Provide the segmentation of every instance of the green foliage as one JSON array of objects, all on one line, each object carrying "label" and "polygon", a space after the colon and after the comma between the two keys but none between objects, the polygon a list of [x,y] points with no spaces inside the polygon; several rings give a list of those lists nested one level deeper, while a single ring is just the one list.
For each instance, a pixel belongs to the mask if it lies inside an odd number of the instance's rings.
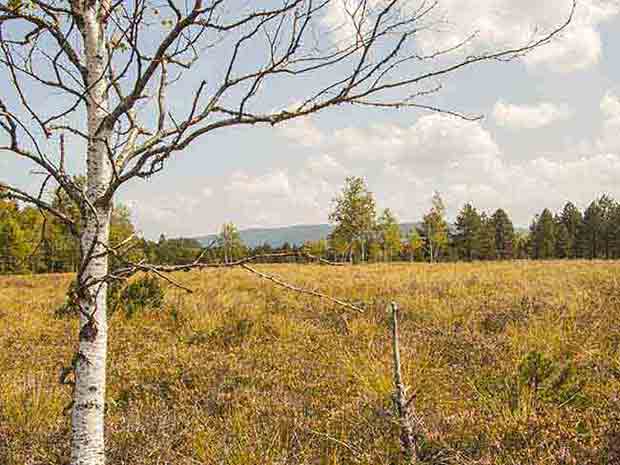
[{"label": "green foliage", "polygon": [[326,239],[322,239],[317,241],[309,241],[304,244],[304,250],[308,253],[314,256],[319,257],[323,257],[327,254],[328,248],[328,243]]},{"label": "green foliage", "polygon": [[492,218],[489,218],[485,212],[481,216],[480,248],[480,258],[484,260],[494,260],[497,258],[496,235],[496,229]]},{"label": "green foliage", "polygon": [[401,236],[399,224],[396,218],[389,208],[383,210],[377,222],[377,230],[378,240],[384,257],[387,261],[391,261],[394,256],[400,252],[401,246]]},{"label": "green foliage", "polygon": [[555,256],[556,245],[555,222],[552,214],[550,210],[545,208],[540,215],[537,215],[531,227],[532,241],[532,257],[538,259],[549,259]]},{"label": "green foliage", "polygon": [[159,309],[163,306],[165,295],[165,291],[157,277],[148,275],[132,281],[117,293],[113,293],[113,301],[110,306],[115,309],[119,307],[123,309],[127,317],[130,318],[139,312],[149,309]]},{"label": "green foliage", "polygon": [[435,192],[431,201],[431,208],[428,213],[424,215],[423,219],[422,232],[425,236],[426,248],[431,262],[436,261],[441,255],[443,250],[448,243],[448,226],[445,217],[445,207],[442,199],[439,193]]},{"label": "green foliage", "polygon": [[555,258],[566,258],[570,257],[571,253],[571,240],[569,232],[565,225],[561,220],[561,218],[557,217],[554,219],[555,223],[554,230],[555,228]]},{"label": "green foliage", "polygon": [[412,227],[409,232],[407,236],[407,241],[406,246],[410,261],[412,261],[420,259],[422,254],[424,244],[423,240],[418,231],[416,227]]},{"label": "green foliage", "polygon": [[231,222],[222,225],[220,234],[217,239],[217,245],[218,245],[221,257],[225,263],[229,262],[242,257],[245,254],[246,250],[245,246],[242,241],[237,227]]},{"label": "green foliage", "polygon": [[495,246],[497,253],[497,257],[500,259],[509,259],[513,258],[514,252],[514,227],[508,215],[504,210],[500,208],[495,211],[491,218],[495,229]]},{"label": "green foliage", "polygon": [[581,256],[581,249],[579,239],[579,234],[580,236],[583,220],[583,216],[579,209],[571,202],[567,202],[563,208],[562,212],[560,214],[560,219],[565,227],[567,232],[569,252],[568,257],[571,258],[576,258]]},{"label": "green foliage", "polygon": [[340,195],[335,198],[333,211],[329,215],[329,221],[336,226],[330,238],[346,242],[350,251],[356,244],[359,249],[360,260],[366,260],[366,245],[374,230],[376,221],[375,216],[376,210],[374,196],[369,190],[363,178],[359,177],[347,177]]},{"label": "green foliage", "polygon": [[482,223],[480,215],[475,207],[467,202],[458,214],[455,224],[456,233],[454,238],[459,258],[470,261],[480,258],[481,252],[481,235]]},{"label": "green foliage", "polygon": [[587,403],[587,399],[581,392],[582,386],[577,378],[575,369],[569,365],[561,366],[540,352],[532,351],[527,354],[521,362],[518,368],[518,380],[521,387],[527,387],[532,390],[536,397],[543,401],[555,403],[561,405],[566,405],[571,402],[574,405],[583,405]]},{"label": "green foliage", "polygon": [[[81,258],[78,239],[66,225],[50,215],[44,218],[38,209],[31,207],[20,207],[15,202],[0,200],[0,272],[22,273],[27,272],[75,272]],[[113,246],[122,242],[135,233],[135,228],[131,220],[131,215],[128,209],[121,205],[116,205],[111,214],[110,241]],[[81,228],[81,214],[79,209],[66,193],[61,189],[57,189],[52,202],[53,207],[72,219],[77,226],[77,233]],[[134,246],[125,250],[126,259],[136,261],[144,257],[144,248],[139,241],[134,241]],[[110,257],[110,265],[113,269],[122,264],[114,257]],[[78,188],[83,187],[85,178],[79,177],[73,179]]]}]

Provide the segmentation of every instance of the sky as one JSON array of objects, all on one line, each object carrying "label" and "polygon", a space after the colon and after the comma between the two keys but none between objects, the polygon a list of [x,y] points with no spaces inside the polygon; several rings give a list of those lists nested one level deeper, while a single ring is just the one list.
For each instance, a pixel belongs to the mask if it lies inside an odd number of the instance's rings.
[{"label": "sky", "polygon": [[[217,231],[222,223],[232,221],[241,228],[326,223],[332,200],[342,187],[346,176],[364,176],[380,208],[390,207],[401,221],[418,221],[428,208],[434,191],[441,192],[450,220],[466,201],[487,212],[504,207],[517,226],[526,226],[544,206],[557,210],[569,199],[582,208],[603,192],[620,199],[620,63],[617,46],[620,42],[620,2],[616,0],[580,0],[572,23],[557,40],[515,62],[493,62],[475,66],[438,81],[443,89],[427,101],[443,108],[484,117],[472,123],[449,115],[409,109],[358,109],[346,106],[273,127],[234,128],[210,134],[170,161],[164,172],[149,179],[132,182],[120,192],[118,200],[130,207],[135,222],[146,237],[196,236]],[[569,10],[570,0],[440,0],[435,13],[442,26],[423,31],[415,44],[421,53],[450,45],[476,31],[477,35],[463,54],[527,41],[534,30],[546,30],[564,20]],[[267,91],[291,103],[305,95],[303,85],[275,86]],[[346,17],[336,3],[321,19],[346,35]],[[17,165],[3,163],[0,169],[16,177],[22,176]],[[219,64],[215,62],[202,65],[205,72]],[[175,94],[180,102],[184,96],[182,92]]]}]

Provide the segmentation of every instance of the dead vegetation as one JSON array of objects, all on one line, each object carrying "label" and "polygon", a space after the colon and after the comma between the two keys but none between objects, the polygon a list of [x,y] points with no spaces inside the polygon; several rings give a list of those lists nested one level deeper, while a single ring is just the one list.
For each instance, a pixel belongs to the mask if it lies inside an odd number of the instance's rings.
[{"label": "dead vegetation", "polygon": [[[179,274],[176,278],[197,291],[190,295],[171,287],[161,308],[142,308],[131,313],[119,311],[112,314],[106,419],[109,464],[363,464],[372,465],[400,463],[399,423],[392,413],[393,376],[388,301],[398,301],[403,381],[415,395],[416,429],[422,463],[472,465],[607,464],[620,463],[617,441],[620,436],[620,262],[506,262],[502,263],[376,265],[334,268],[305,265],[257,265],[258,269],[284,277],[288,281],[356,303],[366,310],[362,314],[277,287],[241,270],[212,270]],[[70,401],[70,387],[58,385],[58,372],[71,359],[77,320],[54,316],[72,276],[0,277],[0,463],[8,465],[69,463],[70,419],[62,413]]]}]

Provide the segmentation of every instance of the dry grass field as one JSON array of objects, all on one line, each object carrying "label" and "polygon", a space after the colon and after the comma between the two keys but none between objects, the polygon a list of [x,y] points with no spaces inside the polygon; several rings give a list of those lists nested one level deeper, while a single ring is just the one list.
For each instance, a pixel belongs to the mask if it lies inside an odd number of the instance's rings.
[{"label": "dry grass field", "polygon": [[[398,463],[399,443],[391,406],[392,378],[387,300],[395,299],[402,308],[401,334],[404,378],[416,396],[426,464],[620,464],[620,262],[508,262],[504,263],[374,265],[338,268],[305,265],[263,265],[258,268],[341,298],[364,303],[365,313],[357,314],[311,297],[286,291],[241,270],[191,272],[175,278],[197,290],[193,295],[169,288],[163,309],[140,311],[130,317],[118,310],[111,318],[106,422],[109,464],[223,464],[227,465],[350,464],[380,465]],[[68,464],[69,417],[62,412],[70,401],[70,387],[58,385],[59,369],[71,359],[76,339],[76,320],[54,316],[71,276],[63,275],[0,277],[0,465]]]}]

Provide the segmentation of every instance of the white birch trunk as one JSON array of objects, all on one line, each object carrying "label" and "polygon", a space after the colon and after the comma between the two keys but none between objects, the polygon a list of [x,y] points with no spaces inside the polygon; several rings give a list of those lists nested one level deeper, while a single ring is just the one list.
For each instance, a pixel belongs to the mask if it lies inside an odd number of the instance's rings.
[{"label": "white birch trunk", "polygon": [[[98,2],[88,2],[83,13],[84,24],[82,28],[89,86],[87,111],[88,115],[87,194],[90,205],[84,207],[81,243],[83,251],[82,261],[84,265],[79,281],[83,284],[104,277],[108,272],[108,259],[104,252],[109,239],[111,201],[105,202],[98,200],[108,187],[111,177],[111,170],[106,143],[109,139],[111,128],[101,128],[101,122],[107,113],[108,101],[105,68],[107,60],[107,51],[105,46],[104,27],[97,14]],[[106,373],[107,331],[107,285],[103,283],[90,288],[78,298],[84,313],[80,317],[79,349],[75,371],[76,377],[73,401],[71,459],[71,465],[103,465],[105,461],[104,436],[104,420]]]}]

